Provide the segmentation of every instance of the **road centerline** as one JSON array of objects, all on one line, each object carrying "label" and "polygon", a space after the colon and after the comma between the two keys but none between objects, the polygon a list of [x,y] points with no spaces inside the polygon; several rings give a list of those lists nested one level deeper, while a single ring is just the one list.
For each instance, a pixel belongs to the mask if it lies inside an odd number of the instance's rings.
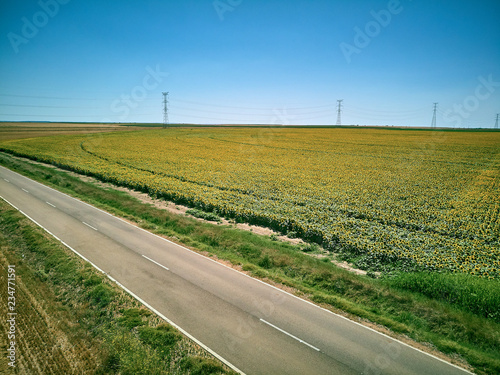
[{"label": "road centerline", "polygon": [[22,189],[23,191],[27,193],[29,193],[29,191],[23,188]]},{"label": "road centerline", "polygon": [[272,324],[261,318],[259,320],[264,323],[277,330],[300,342],[301,343],[319,352],[321,352],[322,351],[318,348],[295,336],[288,332]]},{"label": "road centerline", "polygon": [[56,208],[56,206],[51,203],[47,201],[46,202],[47,204],[54,208]]},{"label": "road centerline", "polygon": [[165,266],[148,257],[144,255],[142,255],[143,257],[152,262],[168,271],[170,271],[168,270],[170,269]]},{"label": "road centerline", "polygon": [[83,224],[87,226],[96,231],[98,231],[98,229],[87,223],[82,221]]}]

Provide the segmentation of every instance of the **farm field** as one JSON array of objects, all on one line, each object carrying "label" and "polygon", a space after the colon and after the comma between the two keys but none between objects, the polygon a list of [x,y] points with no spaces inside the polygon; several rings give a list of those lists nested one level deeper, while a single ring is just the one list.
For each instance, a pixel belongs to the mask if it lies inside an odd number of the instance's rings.
[{"label": "farm field", "polygon": [[67,134],[80,134],[102,132],[107,132],[119,130],[136,130],[141,128],[134,124],[107,124],[77,123],[65,123],[43,122],[0,122],[0,140],[27,138]]},{"label": "farm field", "polygon": [[500,132],[468,132],[358,128],[177,128],[171,129],[56,136],[2,141],[0,145],[1,150],[43,161],[172,200],[239,220],[267,226],[321,244],[330,251],[343,254],[362,268],[378,271],[389,265],[399,264],[400,269],[447,270],[467,273],[487,278],[498,278],[500,273]]}]

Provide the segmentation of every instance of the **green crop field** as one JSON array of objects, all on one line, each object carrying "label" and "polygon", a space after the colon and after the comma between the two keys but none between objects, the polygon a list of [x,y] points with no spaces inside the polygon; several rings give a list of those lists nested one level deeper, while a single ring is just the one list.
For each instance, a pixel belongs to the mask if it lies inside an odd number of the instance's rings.
[{"label": "green crop field", "polygon": [[401,269],[462,272],[487,278],[498,278],[500,274],[500,132],[468,132],[355,128],[176,128],[173,129],[136,131],[9,140],[0,143],[2,150],[50,163],[104,180],[143,191],[219,215],[266,226],[321,244],[327,249],[353,261],[358,267],[378,271],[396,265]]}]

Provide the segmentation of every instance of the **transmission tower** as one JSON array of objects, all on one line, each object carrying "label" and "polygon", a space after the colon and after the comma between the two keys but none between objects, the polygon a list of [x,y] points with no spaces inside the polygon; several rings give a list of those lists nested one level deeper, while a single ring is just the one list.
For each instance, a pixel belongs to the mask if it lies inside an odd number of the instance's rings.
[{"label": "transmission tower", "polygon": [[432,128],[436,128],[436,115],[437,107],[438,103],[436,102],[434,102],[433,115],[431,126]]},{"label": "transmission tower", "polygon": [[168,96],[169,92],[163,92],[163,128],[166,128],[169,122],[168,117],[168,106],[167,108],[168,102]]},{"label": "transmission tower", "polygon": [[499,119],[499,114],[496,114],[496,120],[494,128],[497,129],[498,129]]},{"label": "transmission tower", "polygon": [[341,112],[343,99],[341,100],[337,100],[337,120],[336,125],[341,125]]}]

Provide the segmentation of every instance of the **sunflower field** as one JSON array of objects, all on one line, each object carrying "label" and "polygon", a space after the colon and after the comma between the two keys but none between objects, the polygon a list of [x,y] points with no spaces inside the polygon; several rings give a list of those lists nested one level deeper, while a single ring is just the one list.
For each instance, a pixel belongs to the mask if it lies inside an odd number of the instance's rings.
[{"label": "sunflower field", "polygon": [[500,278],[500,133],[351,127],[341,128],[246,127],[234,128],[214,127],[210,128],[181,128],[33,138],[0,142],[1,150],[49,163],[106,181],[125,186],[223,216],[270,227],[285,232],[295,232],[298,237],[319,243],[333,252],[355,254],[394,261],[407,261],[429,270],[462,272],[486,278]]}]

